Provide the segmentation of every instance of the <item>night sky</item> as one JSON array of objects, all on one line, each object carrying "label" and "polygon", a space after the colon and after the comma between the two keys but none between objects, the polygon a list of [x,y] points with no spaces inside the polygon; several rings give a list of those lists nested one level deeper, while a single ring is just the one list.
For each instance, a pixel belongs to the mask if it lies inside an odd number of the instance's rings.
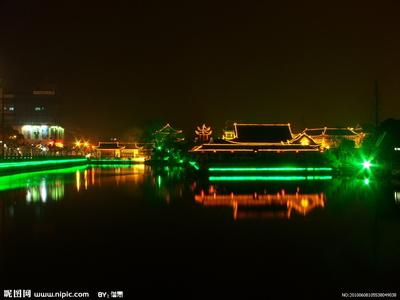
[{"label": "night sky", "polygon": [[205,121],[219,132],[227,120],[261,122],[291,122],[295,129],[316,126],[343,126],[370,123],[374,122],[374,80],[379,79],[382,103],[381,118],[400,117],[400,40],[399,1],[253,1],[107,1],[34,1],[0,0],[0,77],[4,77],[9,89],[22,89],[41,84],[56,85],[63,111],[62,120],[66,128],[101,137],[120,136],[138,127],[150,126],[158,122],[168,121],[174,126],[191,132]]}]

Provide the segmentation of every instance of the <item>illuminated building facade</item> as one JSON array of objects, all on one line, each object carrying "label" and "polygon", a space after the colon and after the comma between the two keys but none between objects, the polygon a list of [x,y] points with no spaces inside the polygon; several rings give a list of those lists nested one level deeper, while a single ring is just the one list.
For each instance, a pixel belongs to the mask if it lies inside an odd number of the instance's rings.
[{"label": "illuminated building facade", "polygon": [[24,137],[26,143],[35,144],[54,144],[55,146],[62,147],[64,139],[64,128],[60,126],[54,125],[17,125],[13,127],[20,132]]},{"label": "illuminated building facade", "polygon": [[204,143],[191,149],[190,152],[193,159],[199,164],[200,168],[205,169],[209,166],[215,166],[234,163],[238,165],[245,165],[249,166],[254,165],[265,164],[269,166],[305,166],[310,167],[323,165],[325,159],[322,154],[324,150],[312,137],[303,132],[299,134],[293,134],[291,130],[290,124],[264,124],[234,123],[234,139],[219,139],[209,143]]},{"label": "illuminated building facade", "polygon": [[231,139],[222,139],[212,143],[204,144],[194,147],[191,152],[203,154],[234,153],[265,153],[270,152],[277,153],[288,152],[292,153],[307,152],[320,152],[321,150],[320,145],[311,137],[305,133],[294,135],[291,130],[290,124],[239,124],[235,123],[234,126],[235,130],[234,131],[235,138]]},{"label": "illuminated building facade", "polygon": [[122,147],[120,151],[121,153],[121,158],[137,160],[141,160],[144,161],[145,159],[143,152],[143,147],[138,147],[137,144],[133,143],[120,143],[121,148]]},{"label": "illuminated building facade", "polygon": [[304,129],[303,133],[311,137],[320,145],[325,148],[336,148],[345,140],[353,141],[356,148],[360,147],[365,135],[360,128],[354,129],[349,127],[345,128],[334,128],[325,127],[321,128]]},{"label": "illuminated building facade", "polygon": [[122,146],[120,146],[118,142],[99,142],[99,144],[96,148],[96,156],[99,158],[120,158],[121,156],[121,152]]},{"label": "illuminated building facade", "polygon": [[49,145],[59,147],[63,147],[64,141],[64,128],[59,125],[57,121],[59,118],[59,106],[57,103],[56,93],[54,89],[35,89],[28,92],[18,93],[14,94],[10,93],[4,95],[5,102],[4,106],[5,112],[5,124],[12,127],[24,136],[24,142],[28,144],[36,144]]},{"label": "illuminated building facade", "polygon": [[107,142],[99,142],[99,144],[96,148],[96,157],[102,159],[111,159],[116,158],[126,160],[131,160],[137,162],[145,162],[145,157],[143,153],[143,148],[136,145],[137,144],[131,143]]},{"label": "illuminated building facade", "polygon": [[236,137],[235,135],[235,131],[233,130],[224,130],[223,133],[222,139],[225,140],[232,140]]},{"label": "illuminated building facade", "polygon": [[195,131],[196,136],[198,137],[195,139],[201,142],[209,142],[212,132],[211,127],[207,126],[204,123],[202,126],[198,126]]}]

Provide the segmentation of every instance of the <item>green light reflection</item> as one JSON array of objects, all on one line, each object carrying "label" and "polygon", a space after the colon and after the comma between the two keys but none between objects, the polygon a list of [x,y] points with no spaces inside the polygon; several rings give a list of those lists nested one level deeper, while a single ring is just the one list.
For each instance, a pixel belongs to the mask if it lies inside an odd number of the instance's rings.
[{"label": "green light reflection", "polygon": [[273,171],[283,171],[287,172],[308,171],[332,171],[332,168],[328,167],[210,167],[208,170],[211,172],[217,171],[220,172],[252,172]]},{"label": "green light reflection", "polygon": [[331,180],[333,176],[210,176],[208,181],[295,181],[316,180]]}]

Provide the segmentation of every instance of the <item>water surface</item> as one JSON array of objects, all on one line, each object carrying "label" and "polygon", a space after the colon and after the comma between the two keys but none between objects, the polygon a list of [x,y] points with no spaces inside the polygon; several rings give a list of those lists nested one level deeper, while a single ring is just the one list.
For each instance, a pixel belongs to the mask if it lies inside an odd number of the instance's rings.
[{"label": "water surface", "polygon": [[129,289],[131,295],[141,290],[149,294],[161,292],[195,296],[226,295],[240,292],[249,295],[267,295],[275,291],[303,293],[320,289],[339,293],[345,291],[393,291],[397,289],[400,264],[400,183],[390,180],[339,178],[320,180],[260,180],[212,181],[186,174],[181,169],[166,167],[156,168],[140,165],[130,166],[91,166],[22,174],[0,177],[0,203],[1,273],[5,286],[25,288],[39,287],[44,288],[97,288],[104,287]]}]

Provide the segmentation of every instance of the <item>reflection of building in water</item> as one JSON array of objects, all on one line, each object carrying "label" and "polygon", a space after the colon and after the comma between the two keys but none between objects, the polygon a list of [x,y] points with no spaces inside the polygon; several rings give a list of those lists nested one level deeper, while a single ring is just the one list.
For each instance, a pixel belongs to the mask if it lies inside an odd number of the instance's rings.
[{"label": "reflection of building in water", "polygon": [[324,207],[325,197],[323,193],[319,194],[302,194],[297,192],[294,194],[286,194],[284,190],[275,194],[259,194],[255,193],[251,194],[218,194],[215,192],[209,194],[205,194],[202,190],[200,194],[195,196],[195,201],[205,206],[213,206],[232,207],[234,220],[235,219],[254,217],[259,218],[272,218],[270,217],[290,218],[293,210],[294,211],[304,216],[317,207]]},{"label": "reflection of building in water", "polygon": [[83,188],[87,190],[89,186],[100,186],[103,184],[115,184],[136,183],[140,182],[144,180],[144,175],[147,167],[143,164],[125,165],[118,165],[114,165],[94,166],[84,170],[77,170],[75,174],[75,185],[78,192]]},{"label": "reflection of building in water", "polygon": [[395,191],[394,194],[395,203],[400,205],[400,191]]},{"label": "reflection of building in water", "polygon": [[49,200],[56,201],[62,199],[64,196],[64,184],[63,180],[59,178],[52,180],[47,180],[45,177],[41,178],[40,183],[32,184],[28,183],[26,193],[26,201],[30,203],[42,202],[44,203]]}]

